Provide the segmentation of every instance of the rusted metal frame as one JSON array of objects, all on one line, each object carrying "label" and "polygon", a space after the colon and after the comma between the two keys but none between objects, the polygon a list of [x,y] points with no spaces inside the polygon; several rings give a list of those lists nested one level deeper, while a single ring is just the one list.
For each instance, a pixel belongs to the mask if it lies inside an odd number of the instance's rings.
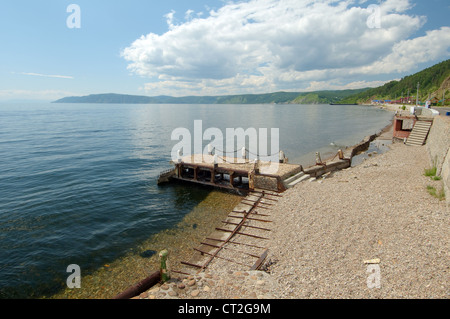
[{"label": "rusted metal frame", "polygon": [[[239,233],[238,230],[242,226],[238,226],[237,225],[233,231],[228,230],[224,230],[227,232],[231,232],[230,236],[228,236],[227,240],[224,241],[221,245],[211,257],[202,267],[199,272],[206,268],[215,256],[217,256],[217,255],[224,246],[235,234]],[[251,213],[254,208],[254,206],[252,206],[252,208],[244,215],[242,220],[240,223],[240,225],[241,225],[245,222],[246,218]],[[221,229],[216,228],[216,230],[220,230]],[[259,197],[262,198],[262,197],[263,196]]]},{"label": "rusted metal frame", "polygon": [[284,197],[278,193],[279,194],[269,193],[265,192],[267,191],[262,191],[252,190],[251,192],[257,193],[265,195],[273,196],[278,197]]},{"label": "rusted metal frame", "polygon": [[[243,199],[243,201],[246,201],[255,203],[259,203],[265,205],[272,206],[273,204],[258,202],[260,201],[255,201],[248,199]],[[265,197],[264,199],[266,199]]]},{"label": "rusted metal frame", "polygon": [[[227,247],[222,247],[222,249],[225,249],[237,252],[248,255],[252,257],[259,258],[260,256],[249,253],[242,251],[234,249]],[[203,242],[200,243],[203,245],[210,246],[216,248],[220,248],[220,246],[215,245]]]},{"label": "rusted metal frame", "polygon": [[258,270],[261,266],[264,261],[267,257],[268,253],[269,250],[267,249],[259,258],[251,268],[250,270]]},{"label": "rusted metal frame", "polygon": [[212,256],[213,258],[217,258],[225,260],[244,266],[248,266],[248,265],[241,263],[235,261],[228,258],[222,257],[217,255],[217,253],[213,254],[212,254],[208,252],[203,251],[197,248],[194,248],[194,250],[204,254]]},{"label": "rusted metal frame", "polygon": [[[265,197],[264,200],[266,200],[274,202],[278,202],[278,199],[274,199]],[[273,204],[265,203],[268,205],[275,205]]]},{"label": "rusted metal frame", "polygon": [[202,266],[195,264],[194,264],[187,262],[182,261],[179,263],[194,267],[198,268],[202,268]]},{"label": "rusted metal frame", "polygon": [[195,168],[194,169],[194,181],[197,181],[198,180],[198,176],[199,168],[197,167]]},{"label": "rusted metal frame", "polygon": [[247,205],[253,206],[254,205],[256,207],[261,206],[258,204],[266,205],[265,203],[257,202],[252,202],[251,200],[243,199],[242,199],[241,203],[242,202]]},{"label": "rusted metal frame", "polygon": [[[256,212],[251,212],[253,213],[249,213],[250,216],[250,214],[257,215],[263,217],[270,217],[270,215],[263,214]],[[236,213],[247,214],[247,213],[245,210],[244,212],[238,211],[234,211],[234,210],[231,212]]]},{"label": "rusted metal frame", "polygon": [[[255,245],[244,243],[233,241],[230,240],[226,242],[230,244],[231,244],[247,246],[256,248],[265,249],[267,248]],[[208,238],[205,239],[215,241],[223,242],[226,241],[222,239],[210,238],[206,237]]]},{"label": "rusted metal frame", "polygon": [[236,169],[224,168],[219,166],[215,168],[214,167],[214,164],[206,164],[204,165],[200,164],[186,163],[182,163],[183,167],[195,169],[196,168],[202,169],[206,171],[210,171],[213,167],[215,171],[215,172],[219,173],[230,174],[231,172],[235,173],[236,177],[242,175],[242,177],[247,177],[248,173],[248,171],[246,170]]},{"label": "rusted metal frame", "polygon": [[220,228],[216,228],[216,230],[227,232],[231,232],[235,234],[245,235],[246,236],[253,237],[255,238],[268,240],[270,238],[267,238],[263,237],[250,234],[238,232],[237,231],[235,232],[231,230]]},{"label": "rusted metal frame", "polygon": [[[270,229],[258,227],[251,225],[244,225],[241,227],[246,227],[262,230],[267,231],[271,231]],[[222,223],[233,225],[239,225],[239,223],[228,222],[226,221],[222,221]]]},{"label": "rusted metal frame", "polygon": [[[255,218],[247,217],[248,220],[252,220],[257,221],[269,223],[274,221],[269,220],[259,219]],[[228,215],[229,218],[237,218],[239,219],[243,217],[238,216]]]},{"label": "rusted metal frame", "polygon": [[268,198],[269,197],[264,197],[265,200],[274,201],[278,202],[278,199]]},{"label": "rusted metal frame", "polygon": [[234,171],[230,173],[229,176],[229,182],[231,187],[234,187],[234,183],[235,173]]},{"label": "rusted metal frame", "polygon": [[[255,203],[255,207],[261,208],[264,209],[269,209],[271,208],[261,206],[256,204]],[[249,205],[253,205],[249,203],[244,203],[242,204]]]},{"label": "rusted metal frame", "polygon": [[182,181],[191,182],[204,185],[218,187],[227,189],[232,190],[236,190],[235,188],[231,187],[228,185],[227,184],[213,183],[205,181],[196,180],[188,178],[182,177],[174,177],[174,179],[180,180]]}]

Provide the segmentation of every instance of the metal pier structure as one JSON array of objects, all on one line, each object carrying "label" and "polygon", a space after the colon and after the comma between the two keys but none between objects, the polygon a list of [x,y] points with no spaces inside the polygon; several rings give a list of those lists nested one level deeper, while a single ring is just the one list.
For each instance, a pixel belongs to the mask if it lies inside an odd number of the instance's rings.
[{"label": "metal pier structure", "polygon": [[284,180],[289,177],[300,173],[303,169],[301,165],[289,164],[284,162],[280,163],[253,161],[246,159],[230,157],[221,157],[218,161],[217,156],[207,155],[193,155],[183,157],[176,163],[174,163],[174,168],[161,173],[158,179],[158,185],[172,181],[178,181],[189,182],[228,190],[245,191],[251,191],[257,189],[263,189],[278,192],[282,192],[286,190],[286,186]]}]

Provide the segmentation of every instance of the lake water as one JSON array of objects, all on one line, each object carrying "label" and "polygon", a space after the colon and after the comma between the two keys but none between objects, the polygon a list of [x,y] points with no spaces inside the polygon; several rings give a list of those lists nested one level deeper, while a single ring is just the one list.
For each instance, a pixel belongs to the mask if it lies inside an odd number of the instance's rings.
[{"label": "lake water", "polygon": [[157,187],[156,182],[159,172],[171,167],[171,150],[177,142],[170,139],[173,129],[183,127],[193,131],[194,120],[202,120],[203,130],[213,126],[225,132],[227,128],[280,128],[280,149],[285,152],[291,163],[310,164],[316,151],[334,155],[338,149],[358,143],[366,136],[378,132],[392,121],[392,114],[376,108],[357,106],[305,105],[182,105],[38,104],[10,104],[2,103],[0,110],[0,298],[35,298],[53,293],[65,286],[68,265],[77,264],[86,272],[92,271],[134,249],[152,235],[175,226],[209,194],[209,189],[181,186]]}]

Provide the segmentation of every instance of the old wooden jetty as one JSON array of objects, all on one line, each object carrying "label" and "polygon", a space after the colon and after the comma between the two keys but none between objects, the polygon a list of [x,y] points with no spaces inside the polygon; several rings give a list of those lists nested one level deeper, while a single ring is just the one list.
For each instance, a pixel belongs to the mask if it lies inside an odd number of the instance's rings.
[{"label": "old wooden jetty", "polygon": [[302,171],[302,166],[295,164],[289,164],[285,161],[281,161],[276,163],[241,158],[227,157],[219,157],[212,155],[206,155],[202,154],[181,157],[176,164],[174,162],[174,168],[161,173],[158,179],[158,184],[174,181],[179,181],[190,182],[230,190],[238,190],[249,191],[257,189],[263,189],[281,192],[287,190],[283,181],[288,177],[295,175]]}]

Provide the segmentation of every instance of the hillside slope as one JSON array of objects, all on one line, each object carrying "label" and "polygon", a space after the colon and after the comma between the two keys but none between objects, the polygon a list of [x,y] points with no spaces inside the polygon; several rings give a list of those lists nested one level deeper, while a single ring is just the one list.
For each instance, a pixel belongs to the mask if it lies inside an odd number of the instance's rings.
[{"label": "hillside slope", "polygon": [[372,100],[398,100],[403,97],[408,97],[408,91],[410,99],[416,100],[417,88],[419,83],[419,101],[425,101],[426,99],[436,97],[441,101],[444,88],[448,89],[445,95],[447,99],[450,97],[449,85],[450,69],[450,60],[447,60],[440,63],[412,75],[407,76],[398,81],[391,81],[380,87],[370,89],[365,91],[343,99],[341,103],[368,103]]},{"label": "hillside slope", "polygon": [[346,97],[367,90],[367,88],[363,89],[334,91],[323,91],[303,93],[299,92],[280,92],[261,94],[227,95],[223,96],[188,96],[182,97],[160,96],[148,97],[150,96],[141,96],[118,94],[111,93],[107,94],[96,94],[78,97],[66,97],[53,102],[54,103],[93,103],[128,104],[325,104],[337,102]]}]

